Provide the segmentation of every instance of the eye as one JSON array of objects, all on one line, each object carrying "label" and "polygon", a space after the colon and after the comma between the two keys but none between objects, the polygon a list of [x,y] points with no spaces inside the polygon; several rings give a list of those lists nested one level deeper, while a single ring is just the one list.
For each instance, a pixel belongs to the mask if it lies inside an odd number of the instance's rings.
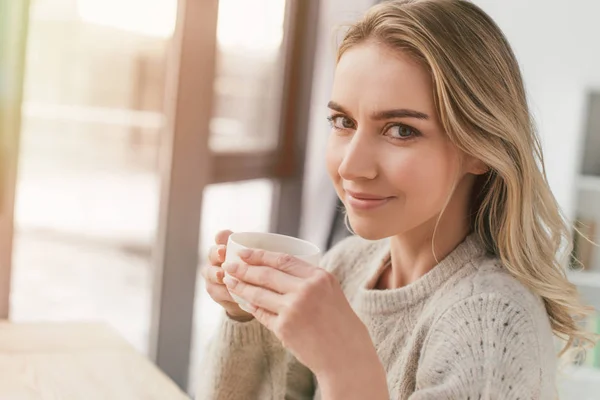
[{"label": "eye", "polygon": [[328,118],[328,119],[332,128],[340,130],[353,129],[354,129],[354,122],[349,118],[345,116],[341,115],[334,115],[329,117]]},{"label": "eye", "polygon": [[419,132],[415,129],[409,126],[401,124],[396,124],[391,126],[386,130],[386,134],[393,139],[403,140],[410,139],[414,137],[419,136]]}]

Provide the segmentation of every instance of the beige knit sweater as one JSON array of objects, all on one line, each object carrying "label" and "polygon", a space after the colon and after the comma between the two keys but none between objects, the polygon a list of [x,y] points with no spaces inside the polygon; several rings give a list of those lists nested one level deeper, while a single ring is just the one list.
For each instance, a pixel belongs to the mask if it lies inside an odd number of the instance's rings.
[{"label": "beige knit sweater", "polygon": [[[346,238],[325,255],[322,265],[337,277],[354,310],[368,328],[387,375],[388,387],[391,399],[430,400],[456,399],[465,400],[492,399],[515,400],[556,398],[555,384],[556,354],[550,325],[543,303],[504,269],[498,260],[487,255],[476,237],[471,235],[433,269],[414,283],[394,290],[371,290],[389,254],[389,240],[369,241],[356,237]],[[296,360],[267,329],[255,320],[245,323],[232,321],[224,315],[219,331],[212,340],[201,366],[197,394],[197,400],[321,399],[317,382],[311,371]]]}]

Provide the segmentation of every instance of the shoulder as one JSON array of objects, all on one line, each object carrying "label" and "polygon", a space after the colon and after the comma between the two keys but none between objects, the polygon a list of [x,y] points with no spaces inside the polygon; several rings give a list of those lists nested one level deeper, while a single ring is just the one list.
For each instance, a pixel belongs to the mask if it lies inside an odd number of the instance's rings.
[{"label": "shoulder", "polygon": [[462,303],[481,302],[487,299],[492,302],[498,302],[500,306],[499,312],[510,306],[526,311],[534,319],[548,320],[544,303],[540,297],[533,292],[506,269],[498,258],[490,256],[484,256],[470,262],[454,279],[450,281],[444,291],[440,295],[439,303],[445,305],[438,310],[442,311],[458,306]]},{"label": "shoulder", "polygon": [[544,347],[544,352],[549,346],[553,347],[552,331],[548,315],[543,300],[507,270],[498,258],[490,256],[484,256],[471,262],[449,283],[446,288],[435,300],[435,311],[432,324],[438,327],[450,318],[454,318],[458,315],[463,321],[471,323],[478,322],[483,318],[489,319],[491,324],[484,327],[490,328],[501,322],[502,327],[508,328],[514,322],[535,334],[539,346]]},{"label": "shoulder", "polygon": [[[555,376],[556,354],[551,326],[543,301],[504,268],[498,259],[486,256],[467,265],[461,275],[451,284],[446,293],[435,300],[433,317],[423,347],[423,363],[433,367],[450,363],[459,368],[486,365],[482,372],[485,376],[484,380],[491,380],[507,391],[516,385],[503,385],[504,377],[513,382],[520,376],[533,391],[530,395],[551,392]],[[494,371],[502,373],[498,382]]]}]

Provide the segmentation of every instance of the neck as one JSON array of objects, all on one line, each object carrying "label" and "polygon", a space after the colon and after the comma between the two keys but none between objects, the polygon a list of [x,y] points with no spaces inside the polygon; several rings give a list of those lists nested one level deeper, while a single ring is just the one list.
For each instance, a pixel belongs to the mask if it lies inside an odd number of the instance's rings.
[{"label": "neck", "polygon": [[398,288],[409,284],[417,280],[432,269],[458,246],[470,232],[470,225],[468,216],[469,202],[461,199],[460,192],[456,194],[448,205],[438,223],[438,215],[416,228],[391,237],[390,245],[391,263],[391,268],[386,270],[378,286],[389,289]]}]

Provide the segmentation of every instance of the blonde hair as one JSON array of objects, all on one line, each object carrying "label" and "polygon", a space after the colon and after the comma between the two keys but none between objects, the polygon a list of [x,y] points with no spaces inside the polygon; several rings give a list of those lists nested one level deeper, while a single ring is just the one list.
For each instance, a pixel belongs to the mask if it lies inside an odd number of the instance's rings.
[{"label": "blonde hair", "polygon": [[490,252],[499,257],[507,270],[543,300],[554,334],[566,341],[561,356],[569,349],[580,349],[582,345],[594,343],[594,337],[582,330],[579,324],[593,309],[580,303],[578,290],[567,278],[559,257],[561,248],[572,249],[571,232],[550,189],[546,176],[541,146],[528,107],[522,76],[515,56],[503,33],[490,17],[476,5],[464,0],[405,0],[387,1],[372,7],[362,19],[349,27],[339,47],[338,61],[348,49],[358,44],[370,41],[409,55],[429,71],[433,79],[435,105],[444,129],[451,141],[463,152],[485,162],[490,171],[479,177],[474,189],[472,207],[472,228]]}]

